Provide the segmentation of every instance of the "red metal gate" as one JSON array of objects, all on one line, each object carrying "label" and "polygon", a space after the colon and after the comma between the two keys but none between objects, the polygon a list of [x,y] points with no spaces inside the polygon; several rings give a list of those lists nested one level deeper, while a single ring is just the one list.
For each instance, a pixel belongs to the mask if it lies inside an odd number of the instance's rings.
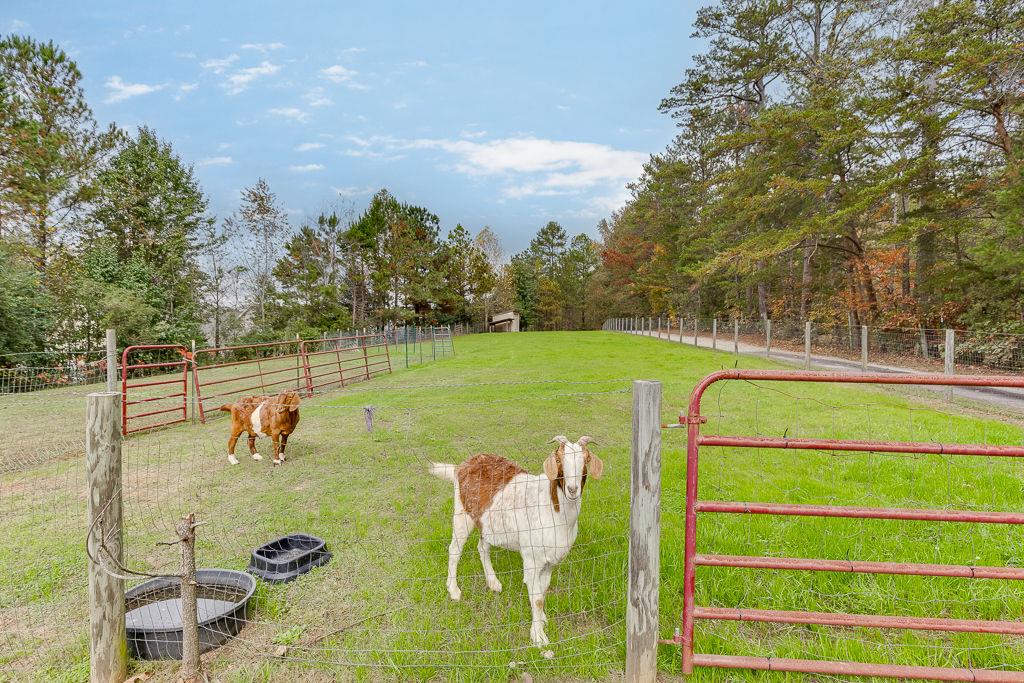
[{"label": "red metal gate", "polygon": [[695,666],[751,669],[832,675],[877,676],[954,681],[1024,681],[1024,672],[976,669],[694,653],[694,624],[696,619],[956,632],[1024,635],[1024,622],[707,607],[695,606],[696,567],[701,566],[954,577],[981,579],[1024,580],[1024,568],[755,556],[701,554],[697,552],[697,515],[703,513],[746,514],[864,519],[909,520],[995,524],[1024,524],[1024,513],[936,509],[876,508],[778,503],[699,500],[698,495],[698,465],[700,447],[718,447],[1017,457],[1024,457],[1024,447],[1016,446],[710,435],[701,434],[701,425],[708,420],[701,415],[701,398],[710,385],[726,380],[808,382],[904,385],[1024,388],[1023,377],[866,374],[743,370],[731,370],[709,374],[693,389],[687,414],[679,417],[688,430],[685,533],[684,604],[680,634],[671,642],[682,647],[682,672],[689,675]]},{"label": "red metal gate", "polygon": [[215,408],[214,404],[231,402],[245,395],[274,393],[292,388],[301,390],[306,384],[301,340],[297,340],[201,349],[196,351],[193,366],[193,382],[197,400],[197,410],[200,421],[206,422],[207,408]]},{"label": "red metal gate", "polygon": [[[157,427],[184,422],[187,418],[188,374],[188,351],[183,345],[136,345],[125,348],[122,355],[122,433],[127,434]],[[152,360],[136,363],[130,363],[132,354],[154,352],[155,357],[171,351],[176,356],[171,360]],[[141,405],[147,407],[160,406],[154,410],[132,413],[129,406]],[[159,419],[140,424],[141,420],[161,415]],[[142,371],[142,377],[131,377],[132,371]],[[172,415],[178,416],[162,419]]]},{"label": "red metal gate", "polygon": [[392,372],[387,337],[383,334],[342,337],[303,341],[300,350],[305,366],[306,388],[308,397],[322,390],[333,388],[343,388],[349,383],[367,380],[376,375]]}]

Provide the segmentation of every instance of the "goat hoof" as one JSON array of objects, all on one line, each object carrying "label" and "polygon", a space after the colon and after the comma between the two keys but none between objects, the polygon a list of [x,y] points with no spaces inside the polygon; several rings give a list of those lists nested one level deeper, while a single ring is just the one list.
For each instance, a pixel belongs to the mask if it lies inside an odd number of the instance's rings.
[{"label": "goat hoof", "polygon": [[274,458],[273,463],[275,466],[278,465],[282,464],[282,461]]},{"label": "goat hoof", "polygon": [[500,593],[503,587],[500,581],[496,579],[492,582],[488,580],[488,586],[490,590],[496,593]]},{"label": "goat hoof", "polygon": [[549,641],[544,630],[543,623],[541,622],[535,622],[531,628],[531,639],[535,646],[541,646],[548,645]]},{"label": "goat hoof", "polygon": [[453,601],[460,601],[462,594],[461,589],[457,586],[449,586],[448,590],[450,597]]},{"label": "goat hoof", "polygon": [[251,455],[252,459],[258,461],[262,459],[261,455],[257,453],[252,453]]},{"label": "goat hoof", "polygon": [[239,461],[233,455],[229,455],[228,458],[230,464],[233,465],[238,465]]}]

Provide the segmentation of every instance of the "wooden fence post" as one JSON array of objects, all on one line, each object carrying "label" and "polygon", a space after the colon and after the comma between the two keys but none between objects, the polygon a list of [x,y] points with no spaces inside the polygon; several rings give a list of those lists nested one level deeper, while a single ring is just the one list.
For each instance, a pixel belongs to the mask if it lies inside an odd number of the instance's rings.
[{"label": "wooden fence post", "polygon": [[929,358],[929,354],[927,336],[926,330],[922,327],[920,330],[920,342],[922,358],[926,360]]},{"label": "wooden fence post", "polygon": [[770,319],[765,319],[766,348],[766,358],[770,358],[771,347],[772,333],[772,323]]},{"label": "wooden fence post", "polygon": [[806,320],[805,325],[804,356],[804,369],[810,369],[811,361],[811,345],[812,323]]},{"label": "wooden fence post", "polygon": [[698,318],[694,317],[694,326],[693,328],[694,332],[694,346],[697,347],[698,345]]},{"label": "wooden fence post", "polygon": [[628,563],[629,580],[626,619],[627,636],[626,651],[626,680],[631,683],[655,683],[657,671],[657,653],[659,616],[660,502],[661,480],[661,435],[660,416],[662,389],[660,381],[633,381],[632,451],[630,513],[630,533]]},{"label": "wooden fence post", "polygon": [[861,368],[863,372],[867,372],[868,366],[868,354],[869,334],[868,325],[861,325]]},{"label": "wooden fence post", "polygon": [[734,354],[739,356],[739,319],[734,317]]},{"label": "wooden fence post", "polygon": [[106,388],[107,392],[113,392],[117,391],[117,380],[118,378],[116,332],[114,329],[106,329]]},{"label": "wooden fence post", "polygon": [[176,527],[176,531],[181,549],[180,567],[181,617],[183,635],[182,646],[182,660],[180,678],[187,683],[194,683],[200,680],[201,671],[199,629],[198,623],[197,584],[195,550],[195,514],[191,513],[182,518]]},{"label": "wooden fence post", "polygon": [[108,573],[100,563],[105,555],[110,565],[119,566],[123,558],[121,443],[121,396],[118,392],[89,393],[86,408],[86,461],[88,492],[88,548],[91,559],[88,563],[88,583],[90,626],[90,683],[121,683],[127,675],[127,647],[125,625],[125,600],[122,580]]},{"label": "wooden fence post", "polygon": [[717,351],[717,329],[718,327],[717,322],[717,318],[714,318],[712,322],[712,349]]}]

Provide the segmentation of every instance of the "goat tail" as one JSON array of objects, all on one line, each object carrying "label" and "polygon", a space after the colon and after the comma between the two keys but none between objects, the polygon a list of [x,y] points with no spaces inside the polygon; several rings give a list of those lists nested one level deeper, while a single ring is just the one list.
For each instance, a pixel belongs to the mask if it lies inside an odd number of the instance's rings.
[{"label": "goat tail", "polygon": [[452,464],[431,462],[429,468],[429,473],[436,477],[450,481],[454,483],[456,480],[456,466]]},{"label": "goat tail", "polygon": [[225,412],[231,412],[232,408],[232,404],[224,404],[217,408],[217,410]]}]

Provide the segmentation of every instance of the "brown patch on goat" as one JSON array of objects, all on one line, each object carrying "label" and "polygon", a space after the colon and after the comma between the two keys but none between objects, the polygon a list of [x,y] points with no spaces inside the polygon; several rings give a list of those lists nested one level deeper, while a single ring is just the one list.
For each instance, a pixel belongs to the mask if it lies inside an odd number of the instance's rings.
[{"label": "brown patch on goat", "polygon": [[489,454],[478,454],[462,463],[457,469],[456,475],[459,487],[460,500],[465,511],[469,514],[475,525],[479,529],[481,516],[489,507],[495,495],[501,490],[517,475],[527,473],[524,469],[516,463],[500,456]]}]

